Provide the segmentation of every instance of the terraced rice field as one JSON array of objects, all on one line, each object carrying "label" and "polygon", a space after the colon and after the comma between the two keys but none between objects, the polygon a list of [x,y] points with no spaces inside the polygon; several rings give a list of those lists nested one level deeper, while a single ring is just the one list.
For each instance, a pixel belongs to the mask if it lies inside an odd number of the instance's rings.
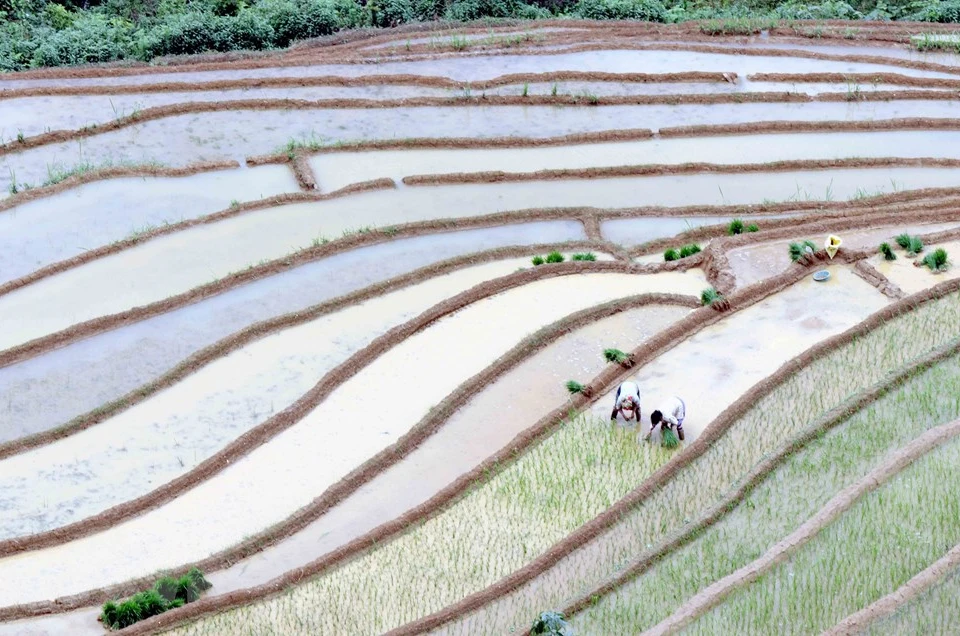
[{"label": "terraced rice field", "polygon": [[[520,634],[544,611],[561,611],[578,634],[949,633],[958,620],[960,399],[960,186],[960,57],[909,48],[922,25],[872,23],[782,27],[753,36],[708,35],[692,24],[546,22],[522,26],[395,30],[232,61],[187,60],[172,66],[62,69],[0,76],[0,634],[102,634],[101,608],[198,566],[212,585],[199,599],[124,627],[123,634]],[[687,402],[686,439],[676,451],[643,440],[652,410],[674,393]],[[616,387],[629,378],[641,385],[642,423],[608,422]],[[834,258],[822,248],[830,233],[844,240]],[[628,354],[621,364],[604,359],[610,347]]]}]

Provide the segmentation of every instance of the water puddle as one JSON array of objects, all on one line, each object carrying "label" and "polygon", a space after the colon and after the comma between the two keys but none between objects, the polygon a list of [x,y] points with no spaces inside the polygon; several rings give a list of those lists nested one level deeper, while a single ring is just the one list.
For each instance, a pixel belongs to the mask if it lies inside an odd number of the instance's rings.
[{"label": "water puddle", "polygon": [[300,266],[163,314],[76,342],[25,362],[0,369],[0,390],[6,398],[0,401],[0,442],[48,430],[153,380],[190,355],[249,325],[275,316],[297,311],[448,258],[499,247],[585,239],[580,222],[554,221],[457,232],[399,240],[355,250]]}]

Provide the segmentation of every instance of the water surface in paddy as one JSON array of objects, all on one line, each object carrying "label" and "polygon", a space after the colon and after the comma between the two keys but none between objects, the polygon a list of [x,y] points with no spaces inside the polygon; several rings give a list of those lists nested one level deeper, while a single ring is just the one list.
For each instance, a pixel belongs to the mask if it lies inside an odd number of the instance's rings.
[{"label": "water surface in paddy", "polygon": [[[19,183],[41,184],[47,177],[51,166],[67,169],[79,164],[157,161],[169,166],[181,166],[195,161],[235,159],[280,151],[291,139],[305,143],[332,143],[377,139],[489,137],[506,136],[539,138],[631,128],[658,129],[671,126],[729,124],[787,120],[798,121],[867,120],[912,117],[952,118],[957,114],[957,101],[920,101],[694,105],[543,107],[426,107],[368,110],[238,111],[180,115],[148,122],[74,142],[45,146],[0,157],[0,195],[7,196],[12,174]],[[929,149],[936,156],[943,145]]]},{"label": "water surface in paddy", "polygon": [[756,73],[857,73],[894,72],[921,77],[955,77],[955,74],[911,69],[876,63],[866,63],[786,57],[770,57],[668,50],[596,50],[548,55],[506,55],[454,56],[430,60],[353,64],[342,64],[170,73],[97,78],[0,80],[1,88],[19,88],[50,85],[62,86],[117,85],[163,81],[180,82],[197,82],[248,77],[295,77],[325,75],[340,75],[350,77],[373,74],[404,74],[441,75],[465,81],[488,79],[510,73],[540,73],[559,70],[594,72],[626,73],[652,69],[660,73],[703,71],[735,72],[741,75]]},{"label": "water surface in paddy", "polygon": [[300,191],[293,173],[286,165],[269,165],[251,169],[243,168],[203,173],[184,177],[136,177],[112,179],[85,184],[52,196],[34,200],[0,213],[0,284],[12,280],[55,262],[71,258],[90,250],[170,224],[192,219],[226,209],[234,202],[252,201],[283,193]]},{"label": "water surface in paddy", "polygon": [[253,323],[308,307],[447,258],[498,247],[586,239],[582,224],[571,220],[511,225],[506,227],[455,232],[400,240],[351,251],[291,269],[146,320],[122,326],[0,370],[0,391],[6,398],[0,401],[0,443],[50,429],[155,379],[189,355]]},{"label": "water surface in paddy", "polygon": [[403,188],[399,190],[370,192],[323,202],[294,204],[252,212],[157,238],[127,250],[91,262],[0,297],[0,314],[18,315],[22,319],[0,334],[0,347],[5,348],[48,334],[82,321],[149,303],[183,292],[261,260],[280,258],[299,246],[308,246],[318,237],[332,237],[367,227],[387,227],[406,222],[493,214],[505,210],[589,206],[619,208],[638,206],[680,206],[757,203],[767,200],[825,199],[821,192],[842,200],[862,192],[883,192],[893,178],[902,189],[952,186],[955,182],[955,170],[943,169],[906,168],[902,169],[845,170],[763,174],[705,174],[650,177]]}]

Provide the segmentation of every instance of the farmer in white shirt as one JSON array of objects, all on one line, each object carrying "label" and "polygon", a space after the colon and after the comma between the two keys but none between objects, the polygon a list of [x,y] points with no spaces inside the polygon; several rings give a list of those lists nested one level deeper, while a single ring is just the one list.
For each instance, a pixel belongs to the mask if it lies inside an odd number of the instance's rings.
[{"label": "farmer in white shirt", "polygon": [[616,421],[618,414],[623,416],[624,420],[628,421],[633,417],[639,424],[641,415],[640,402],[640,391],[637,382],[625,381],[618,387],[616,395],[616,401],[611,416],[611,421]]},{"label": "farmer in white shirt", "polygon": [[683,424],[685,417],[685,404],[683,400],[675,395],[667,400],[656,410],[651,413],[651,427],[644,439],[649,440],[654,430],[659,424],[661,431],[666,427],[673,428],[676,432],[680,441],[684,440]]}]

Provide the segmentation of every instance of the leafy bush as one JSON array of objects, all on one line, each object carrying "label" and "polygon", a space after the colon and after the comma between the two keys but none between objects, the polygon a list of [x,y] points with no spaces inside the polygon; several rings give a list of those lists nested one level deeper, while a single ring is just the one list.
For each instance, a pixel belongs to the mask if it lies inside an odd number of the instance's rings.
[{"label": "leafy bush", "polygon": [[883,255],[885,260],[889,261],[896,260],[896,256],[892,248],[888,242],[882,242],[879,247],[879,252]]},{"label": "leafy bush", "polygon": [[914,21],[946,23],[960,22],[960,0],[923,0],[908,5],[907,9],[909,12],[903,16],[903,19]]},{"label": "leafy bush", "polygon": [[697,244],[688,244],[681,247],[679,254],[680,258],[685,258],[695,254],[701,252],[701,247]]},{"label": "leafy bush", "polygon": [[448,6],[445,15],[448,19],[460,21],[468,21],[486,17],[500,18],[519,17],[522,3],[517,0],[457,0]]},{"label": "leafy bush", "polygon": [[581,18],[599,20],[633,20],[659,22],[665,22],[667,11],[663,3],[658,0],[580,0],[571,11],[572,15]]},{"label": "leafy bush", "polygon": [[808,4],[797,2],[790,2],[777,6],[774,12],[778,18],[786,20],[831,20],[835,19],[846,20],[854,20],[863,19],[863,14],[848,3],[841,0],[826,0],[818,4]]},{"label": "leafy bush", "polygon": [[941,272],[947,270],[948,254],[943,248],[939,248],[925,256],[922,262],[925,265],[932,271],[937,272]]},{"label": "leafy bush", "polygon": [[744,232],[744,224],[742,219],[734,219],[729,223],[728,228],[728,235],[738,235]]},{"label": "leafy bush", "polygon": [[355,3],[348,0],[261,0],[254,9],[266,18],[273,30],[273,44],[283,48],[296,40],[318,37],[331,34],[340,29],[358,26],[364,22],[363,10]]},{"label": "leafy bush", "polygon": [[675,248],[670,248],[664,251],[664,260],[668,262],[678,260],[680,257],[679,253]]},{"label": "leafy bush", "polygon": [[542,256],[537,255],[532,258],[532,263],[534,266],[538,266],[544,264],[545,260]]},{"label": "leafy bush", "polygon": [[564,262],[565,258],[561,253],[557,251],[553,251],[547,255],[546,259],[546,263],[560,263]]},{"label": "leafy bush", "polygon": [[585,253],[577,253],[572,256],[572,261],[596,261],[597,259],[595,254],[591,252]]},{"label": "leafy bush", "polygon": [[39,39],[38,45],[30,54],[29,65],[36,67],[48,67],[113,61],[124,58],[132,43],[132,25],[119,19],[111,20],[100,14],[87,12],[74,19],[70,26],[61,30],[46,28],[38,29],[33,36]]},{"label": "leafy bush", "polygon": [[569,624],[565,619],[564,614],[560,612],[549,611],[542,613],[533,623],[530,630],[530,635],[557,636],[572,636],[573,632]]}]

